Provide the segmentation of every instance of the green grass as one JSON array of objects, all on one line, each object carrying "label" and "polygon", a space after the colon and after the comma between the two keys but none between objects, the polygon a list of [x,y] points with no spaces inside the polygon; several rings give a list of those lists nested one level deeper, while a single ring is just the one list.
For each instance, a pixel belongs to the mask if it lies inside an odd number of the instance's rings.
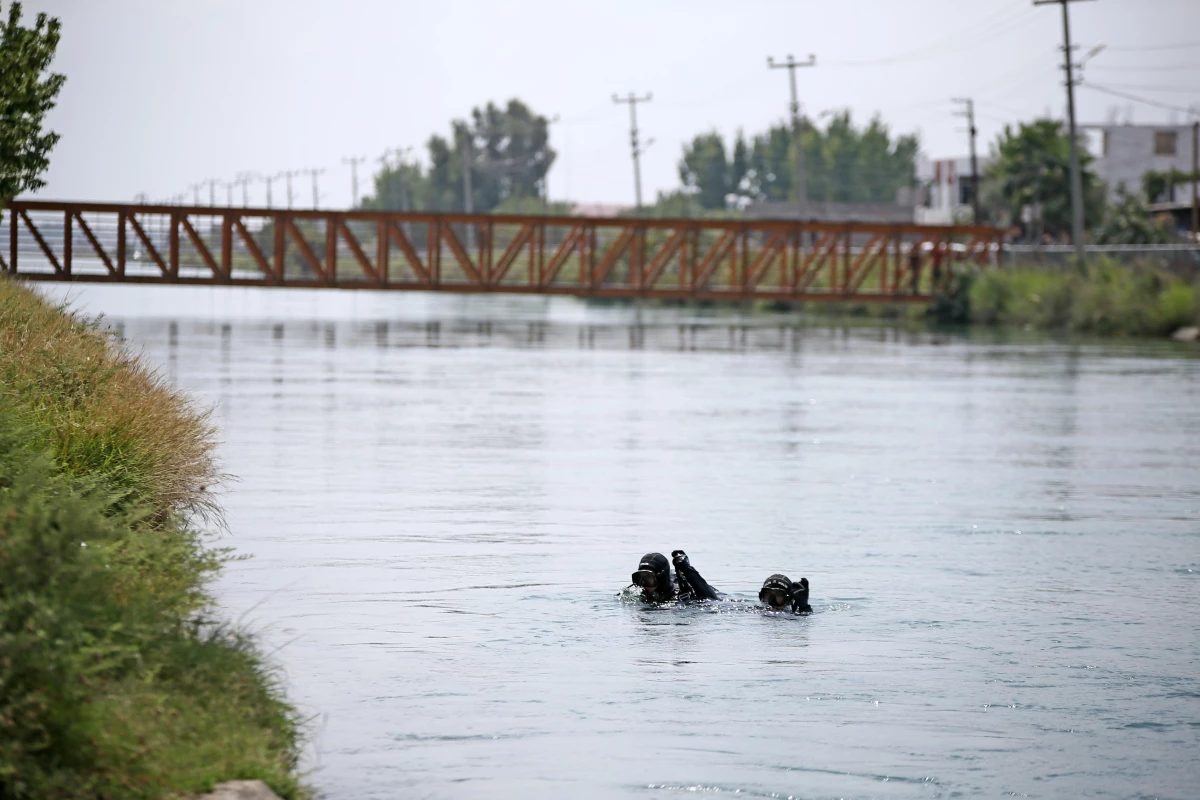
[{"label": "green grass", "polygon": [[273,672],[246,634],[210,622],[214,605],[206,586],[229,555],[211,546],[196,522],[220,517],[208,488],[219,476],[213,460],[213,429],[202,412],[83,320],[50,305],[14,281],[0,279],[0,798],[183,798],[227,779],[261,778],[286,797],[302,796],[296,777],[299,721]]},{"label": "green grass", "polygon": [[1126,265],[1098,259],[1086,271],[1050,272],[1018,267],[983,271],[973,275],[968,283],[969,321],[988,325],[1028,327],[1033,329],[1121,336],[1168,336],[1178,328],[1196,324],[1200,319],[1200,287],[1154,266]]}]

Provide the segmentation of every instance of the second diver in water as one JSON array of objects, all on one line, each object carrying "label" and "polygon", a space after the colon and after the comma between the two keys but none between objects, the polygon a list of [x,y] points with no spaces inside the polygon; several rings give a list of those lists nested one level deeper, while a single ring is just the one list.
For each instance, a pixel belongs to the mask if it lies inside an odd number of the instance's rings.
[{"label": "second diver in water", "polygon": [[785,574],[773,574],[765,581],[759,593],[759,600],[774,610],[781,610],[790,606],[792,611],[797,614],[812,613],[812,607],[808,604],[809,594],[809,580],[803,577],[796,582],[792,582]]},{"label": "second diver in water", "polygon": [[[690,563],[685,551],[677,550],[672,552],[671,563],[660,553],[649,553],[642,557],[637,571],[632,574],[632,583],[641,589],[643,597],[652,602],[664,602],[672,600],[719,600],[724,596],[711,586]],[[672,576],[671,564],[676,568]]]}]

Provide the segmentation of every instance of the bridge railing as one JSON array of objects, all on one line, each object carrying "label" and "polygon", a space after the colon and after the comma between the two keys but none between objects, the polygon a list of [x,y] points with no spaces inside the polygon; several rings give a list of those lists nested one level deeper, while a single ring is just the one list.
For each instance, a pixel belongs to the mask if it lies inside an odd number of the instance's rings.
[{"label": "bridge railing", "polygon": [[995,264],[1000,260],[1001,232],[988,226],[931,226],[900,224],[824,224],[781,220],[605,218],[340,211],[28,201],[13,201],[4,212],[8,244],[0,258],[0,269],[35,280],[567,294],[586,296],[719,299],[923,301],[957,263]]}]

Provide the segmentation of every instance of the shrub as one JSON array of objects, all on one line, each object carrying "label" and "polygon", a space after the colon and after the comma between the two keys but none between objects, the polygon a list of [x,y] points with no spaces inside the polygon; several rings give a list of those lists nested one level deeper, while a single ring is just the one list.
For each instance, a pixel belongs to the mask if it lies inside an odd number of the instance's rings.
[{"label": "shrub", "polygon": [[164,797],[206,791],[218,780],[259,777],[290,798],[301,793],[296,781],[299,720],[249,636],[210,621],[212,601],[206,585],[228,554],[207,545],[194,513],[219,514],[205,487],[216,476],[211,426],[189,401],[119,350],[94,328],[6,279],[0,279],[0,798],[7,800]]}]

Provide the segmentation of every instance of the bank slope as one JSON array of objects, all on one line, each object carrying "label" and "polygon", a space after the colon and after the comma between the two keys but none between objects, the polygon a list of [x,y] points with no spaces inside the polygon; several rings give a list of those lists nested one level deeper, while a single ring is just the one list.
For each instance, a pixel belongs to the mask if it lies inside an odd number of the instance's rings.
[{"label": "bank slope", "polygon": [[248,636],[213,621],[213,600],[206,587],[229,554],[209,545],[200,523],[219,521],[220,510],[208,488],[218,477],[214,461],[214,430],[203,412],[93,326],[8,278],[0,278],[0,798],[135,798],[188,797],[229,779],[260,778],[288,799],[302,796],[296,777],[299,720],[272,671]]}]

